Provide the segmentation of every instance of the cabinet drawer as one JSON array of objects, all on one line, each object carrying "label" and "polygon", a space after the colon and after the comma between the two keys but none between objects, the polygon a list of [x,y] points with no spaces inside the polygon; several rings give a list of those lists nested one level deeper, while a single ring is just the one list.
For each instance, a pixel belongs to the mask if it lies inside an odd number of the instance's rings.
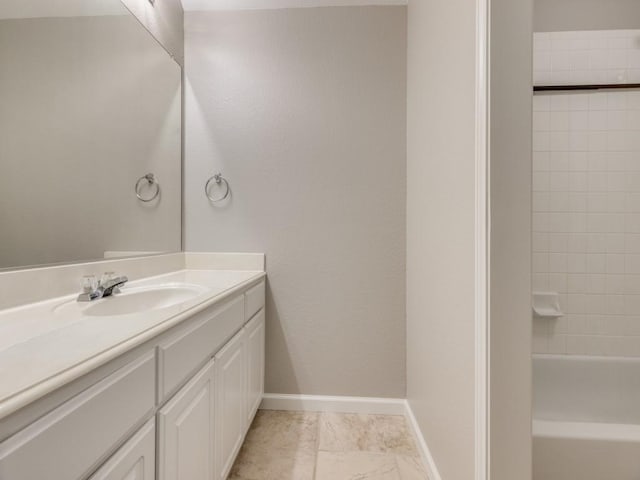
[{"label": "cabinet drawer", "polygon": [[258,311],[264,307],[265,303],[265,282],[263,281],[258,285],[252,288],[245,293],[245,320],[251,319]]},{"label": "cabinet drawer", "polygon": [[107,461],[89,480],[155,480],[155,418],[148,422]]},{"label": "cabinet drawer", "polygon": [[45,416],[0,445],[0,478],[14,480],[46,479],[51,480],[75,480],[84,477],[103,460],[105,455],[146,416],[153,411],[155,404],[155,356],[150,352],[106,378]]},{"label": "cabinet drawer", "polygon": [[188,379],[189,375],[193,372],[209,358],[237,331],[241,328],[244,322],[244,306],[242,295],[215,312],[211,313],[205,312],[199,315],[204,317],[159,345],[159,372],[158,397],[160,402]]}]

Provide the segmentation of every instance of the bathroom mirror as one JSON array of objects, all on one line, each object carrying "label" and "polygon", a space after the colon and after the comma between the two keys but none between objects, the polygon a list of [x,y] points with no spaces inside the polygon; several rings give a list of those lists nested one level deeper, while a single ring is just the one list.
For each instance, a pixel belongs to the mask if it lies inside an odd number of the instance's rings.
[{"label": "bathroom mirror", "polygon": [[181,119],[182,69],[119,0],[3,0],[0,4],[0,269],[181,250]]}]

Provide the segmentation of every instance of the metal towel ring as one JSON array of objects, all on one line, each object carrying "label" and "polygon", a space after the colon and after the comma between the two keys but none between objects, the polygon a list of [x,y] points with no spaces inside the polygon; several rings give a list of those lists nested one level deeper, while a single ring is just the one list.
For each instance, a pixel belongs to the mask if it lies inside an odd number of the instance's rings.
[{"label": "metal towel ring", "polygon": [[[228,198],[230,194],[230,187],[228,181],[220,174],[222,173],[218,173],[207,180],[205,187],[205,194],[210,201],[214,203],[220,202]],[[209,192],[209,187],[214,180],[217,185],[225,185],[225,191],[224,195],[218,198],[212,197]]]},{"label": "metal towel ring", "polygon": [[[160,185],[155,178],[154,173],[148,173],[142,177],[136,182],[135,189],[136,195],[138,199],[145,203],[150,202],[154,200],[159,196],[160,192]],[[155,185],[155,191],[154,195],[150,198],[143,198],[140,192],[141,183],[146,180],[149,186]]]}]

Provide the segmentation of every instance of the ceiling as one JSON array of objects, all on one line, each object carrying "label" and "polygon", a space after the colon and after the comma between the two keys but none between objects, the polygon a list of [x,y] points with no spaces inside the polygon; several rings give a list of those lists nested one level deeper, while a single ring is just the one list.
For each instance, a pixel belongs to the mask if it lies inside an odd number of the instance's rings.
[{"label": "ceiling", "polygon": [[229,10],[268,9],[295,8],[303,8],[333,6],[350,6],[373,5],[406,5],[409,0],[182,0],[185,11]]}]

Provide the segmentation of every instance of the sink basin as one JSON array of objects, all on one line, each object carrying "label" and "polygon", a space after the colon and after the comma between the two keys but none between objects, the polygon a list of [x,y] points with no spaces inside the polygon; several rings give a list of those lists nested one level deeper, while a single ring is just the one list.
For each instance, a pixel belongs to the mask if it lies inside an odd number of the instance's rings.
[{"label": "sink basin", "polygon": [[189,301],[205,292],[206,288],[196,285],[180,284],[176,285],[164,285],[134,288],[125,288],[121,293],[92,302],[83,303],[74,301],[65,303],[53,309],[55,314],[71,313],[71,310],[83,316],[91,316],[95,317],[128,315],[167,308]]}]

